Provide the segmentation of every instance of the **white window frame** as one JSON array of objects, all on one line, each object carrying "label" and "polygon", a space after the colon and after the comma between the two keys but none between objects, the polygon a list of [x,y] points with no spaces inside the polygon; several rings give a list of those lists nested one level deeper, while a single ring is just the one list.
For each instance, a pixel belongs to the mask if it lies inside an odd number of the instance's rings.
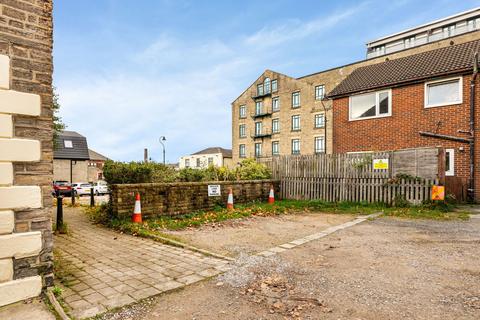
[{"label": "white window frame", "polygon": [[[280,131],[280,123],[279,118],[274,118],[276,119],[272,119],[272,133],[279,133]],[[276,126],[276,130],[274,124],[274,123],[278,124]]]},{"label": "white window frame", "polygon": [[[314,139],[314,153],[317,154],[321,154],[325,153],[325,137],[323,136],[315,136]],[[320,140],[320,138],[323,143],[323,149],[320,151],[317,150],[317,140]]]},{"label": "white window frame", "polygon": [[260,158],[262,155],[262,143],[255,143],[254,147],[255,153],[254,151],[255,155],[256,158]]},{"label": "white window frame", "polygon": [[[314,127],[315,129],[324,128],[325,126],[325,114],[323,113],[319,113],[314,115]],[[320,117],[322,118],[321,125],[322,126],[317,126],[317,118],[318,118]]]},{"label": "white window frame", "polygon": [[[277,79],[273,79],[272,81],[271,79],[271,91],[273,92],[277,92],[278,90],[278,81]],[[275,89],[274,86],[274,82],[275,84]]]},{"label": "white window frame", "polygon": [[261,115],[263,114],[264,106],[263,101],[256,101],[255,104],[255,115]]},{"label": "white window frame", "polygon": [[185,168],[190,168],[190,159],[185,159]]},{"label": "white window frame", "polygon": [[239,127],[239,138],[246,138],[247,134],[246,136],[246,125],[244,124],[240,124]]},{"label": "white window frame", "polygon": [[[362,94],[350,96],[349,99],[349,121],[358,121],[372,119],[388,117],[392,115],[392,90],[390,89],[386,89],[388,90],[385,90],[370,92]],[[377,115],[376,116],[364,117],[354,119],[353,120],[351,116],[352,114],[352,98],[354,97],[366,95],[372,95],[370,94],[375,94],[376,113]],[[381,93],[386,93],[384,92],[388,92],[388,105],[389,109],[388,113],[379,115],[379,111],[380,106],[379,103],[379,97]]]},{"label": "white window frame", "polygon": [[[292,99],[291,104],[292,102],[292,108],[299,108],[301,105],[300,91],[297,91],[292,93]],[[298,104],[295,104],[295,96],[298,96]]]},{"label": "white window frame", "polygon": [[[326,85],[323,84],[315,86],[315,100],[322,100],[325,96],[325,86]],[[321,91],[321,95],[317,95],[317,91]]]},{"label": "white window frame", "polygon": [[[272,154],[273,156],[281,154],[280,153],[279,148],[279,146],[280,148],[279,141],[273,141],[272,144]],[[277,149],[275,153],[275,150],[274,145],[275,145]]]},{"label": "white window frame", "polygon": [[258,136],[262,134],[263,128],[263,123],[260,121],[256,122],[255,123],[255,136]]},{"label": "white window frame", "polygon": [[239,118],[245,118],[247,117],[246,110],[246,105],[241,105],[239,108]]},{"label": "white window frame", "polygon": [[240,144],[239,147],[239,157],[241,158],[245,158],[246,156],[246,149],[245,144]]},{"label": "white window frame", "polygon": [[[272,112],[275,112],[280,111],[280,99],[277,95],[277,97],[273,97],[272,100]],[[274,104],[275,100],[277,102],[277,106],[275,109],[275,102]]]},{"label": "white window frame", "polygon": [[73,141],[71,140],[64,140],[64,148],[71,149],[73,148]]},{"label": "white window frame", "polygon": [[[299,155],[301,152],[301,143],[299,138],[295,138],[291,140],[291,154],[294,155]],[[294,148],[295,142],[298,142],[298,150],[295,150]],[[295,152],[296,151],[298,152]]]},{"label": "white window frame", "polygon": [[448,157],[449,157],[450,169],[445,171],[445,176],[454,176],[455,174],[455,149],[445,149],[445,156]]},{"label": "white window frame", "polygon": [[[426,82],[424,85],[424,106],[425,108],[429,108],[455,105],[464,103],[463,102],[463,77],[452,77],[454,78],[449,78],[438,80]],[[458,81],[459,89],[459,100],[452,102],[428,105],[428,86],[432,84],[440,83],[445,82],[450,82],[455,80],[460,80]]]}]

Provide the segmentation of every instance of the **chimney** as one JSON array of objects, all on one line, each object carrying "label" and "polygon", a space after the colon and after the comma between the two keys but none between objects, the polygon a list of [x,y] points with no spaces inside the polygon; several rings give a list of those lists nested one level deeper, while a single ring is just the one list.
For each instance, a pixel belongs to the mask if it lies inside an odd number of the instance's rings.
[{"label": "chimney", "polygon": [[147,163],[148,163],[149,159],[148,161],[148,150],[146,147],[144,150],[144,162]]}]

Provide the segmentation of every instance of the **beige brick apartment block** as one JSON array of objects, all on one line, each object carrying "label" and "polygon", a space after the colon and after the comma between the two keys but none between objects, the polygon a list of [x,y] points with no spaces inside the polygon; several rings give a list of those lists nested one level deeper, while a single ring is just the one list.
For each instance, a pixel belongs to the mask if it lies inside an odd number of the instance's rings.
[{"label": "beige brick apartment block", "polygon": [[0,0],[0,306],[39,295],[43,287],[52,285],[53,275],[52,235],[51,228],[51,190],[53,147],[52,138],[52,14],[52,0],[32,1]]}]

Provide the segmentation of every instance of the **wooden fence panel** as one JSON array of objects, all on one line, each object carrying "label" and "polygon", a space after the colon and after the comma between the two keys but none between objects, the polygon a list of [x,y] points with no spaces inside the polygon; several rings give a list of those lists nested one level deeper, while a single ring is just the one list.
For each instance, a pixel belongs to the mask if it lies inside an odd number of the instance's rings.
[{"label": "wooden fence panel", "polygon": [[[279,156],[262,162],[271,168],[273,179],[281,180],[281,197],[287,199],[297,199],[333,201],[374,202],[392,203],[399,194],[410,203],[418,204],[430,198],[431,186],[438,183],[438,179],[399,179],[395,177],[403,167],[412,172],[426,171],[425,164],[434,164],[439,153],[434,150],[421,149],[421,151],[411,150],[399,152],[384,152],[361,154],[308,155],[300,156]],[[382,170],[375,170],[373,166],[373,159],[387,159],[389,163],[388,169]],[[432,175],[431,169],[427,174]]]}]

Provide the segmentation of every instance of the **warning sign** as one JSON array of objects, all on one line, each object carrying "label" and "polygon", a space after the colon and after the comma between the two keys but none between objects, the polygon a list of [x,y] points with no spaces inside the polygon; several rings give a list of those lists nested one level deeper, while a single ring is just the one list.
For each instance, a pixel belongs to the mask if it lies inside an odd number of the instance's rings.
[{"label": "warning sign", "polygon": [[373,159],[373,169],[376,170],[388,170],[389,166],[389,160],[388,158],[386,159]]},{"label": "warning sign", "polygon": [[221,186],[219,185],[208,185],[208,196],[211,197],[217,197],[221,196]]},{"label": "warning sign", "polygon": [[445,187],[443,186],[432,185],[431,199],[433,200],[437,200],[441,201],[444,200],[445,196]]}]

